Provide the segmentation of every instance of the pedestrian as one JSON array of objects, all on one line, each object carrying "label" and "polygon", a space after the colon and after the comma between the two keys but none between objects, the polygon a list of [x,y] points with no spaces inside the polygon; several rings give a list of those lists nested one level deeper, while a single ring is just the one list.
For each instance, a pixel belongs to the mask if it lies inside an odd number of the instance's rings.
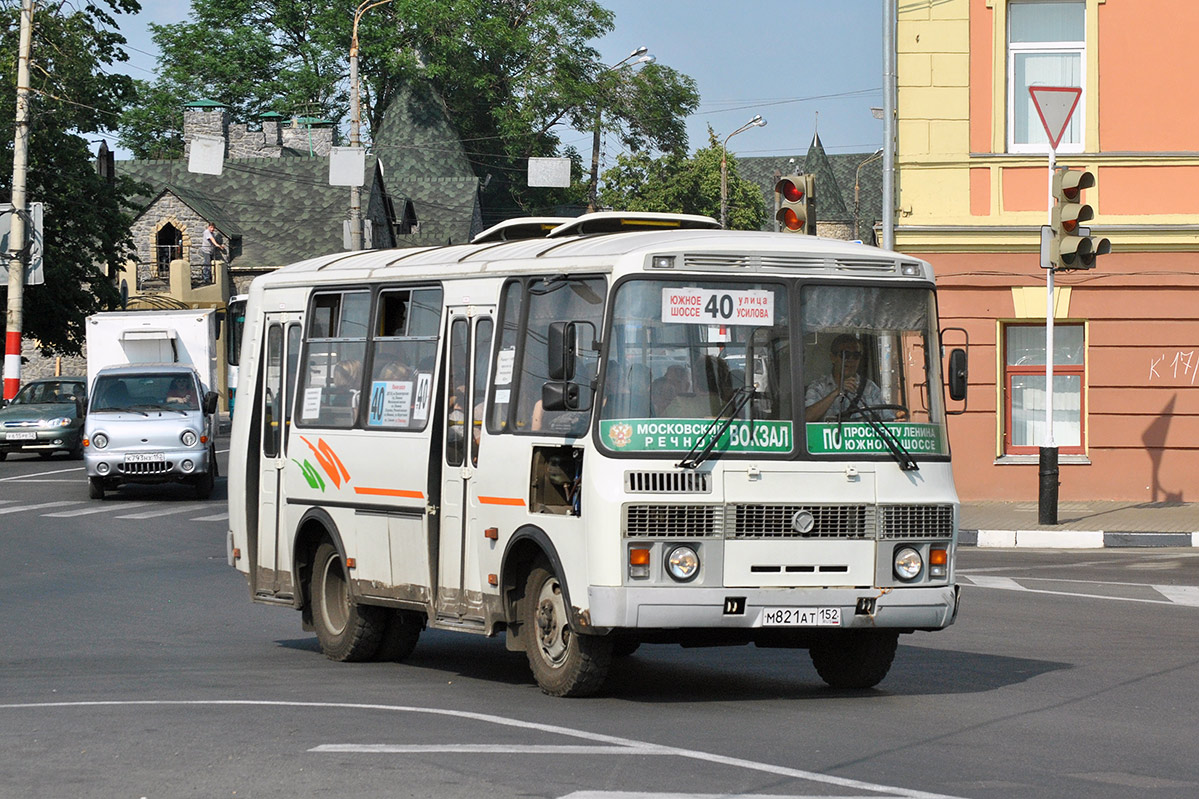
[{"label": "pedestrian", "polygon": [[204,284],[211,284],[213,280],[212,261],[216,250],[226,251],[226,246],[217,239],[215,224],[209,221],[204,230],[200,249],[203,261],[202,280]]}]

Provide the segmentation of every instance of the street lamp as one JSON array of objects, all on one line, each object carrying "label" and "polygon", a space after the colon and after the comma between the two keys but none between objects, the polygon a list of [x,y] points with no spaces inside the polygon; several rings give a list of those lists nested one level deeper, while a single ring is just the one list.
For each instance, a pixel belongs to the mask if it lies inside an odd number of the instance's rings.
[{"label": "street lamp", "polygon": [[[358,29],[361,18],[369,9],[391,2],[391,0],[365,0],[358,6],[354,17],[349,58],[349,73],[351,97],[350,146],[355,148],[361,147],[360,134],[360,90],[358,72]],[[353,184],[351,191],[349,216],[350,238],[350,250],[363,250],[363,233],[361,199],[361,187]]]},{"label": "street lamp", "polygon": [[721,197],[720,220],[721,229],[727,229],[727,143],[732,137],[753,127],[764,127],[768,122],[760,115],[755,115],[752,119],[724,138],[721,165]]},{"label": "street lamp", "polygon": [[[588,213],[596,211],[599,164],[599,157],[601,142],[601,129],[602,109],[597,100],[596,121],[593,136],[593,144],[589,194]],[[606,68],[604,72],[617,70],[628,65],[632,59],[637,59],[632,65],[652,63],[656,58],[652,55],[647,55],[648,48],[641,45],[620,61]]]}]

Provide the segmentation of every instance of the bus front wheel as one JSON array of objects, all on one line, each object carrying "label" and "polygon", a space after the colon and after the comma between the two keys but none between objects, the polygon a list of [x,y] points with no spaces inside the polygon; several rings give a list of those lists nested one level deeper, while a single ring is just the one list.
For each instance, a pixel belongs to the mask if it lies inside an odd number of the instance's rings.
[{"label": "bus front wheel", "polygon": [[586,696],[597,692],[605,681],[612,659],[612,642],[608,636],[578,635],[571,626],[561,582],[555,574],[542,564],[533,568],[527,578],[520,616],[522,625],[521,636],[525,643],[527,656],[535,679],[545,694],[561,697]]},{"label": "bus front wheel", "polygon": [[898,632],[891,630],[859,630],[830,635],[822,641],[811,646],[810,655],[818,674],[830,687],[840,689],[865,689],[874,687],[887,675],[897,650]]},{"label": "bus front wheel", "polygon": [[385,611],[379,608],[352,603],[346,571],[336,548],[327,541],[318,547],[315,555],[310,587],[313,609],[312,616],[321,650],[331,660],[344,662],[369,660],[378,651],[386,625]]}]

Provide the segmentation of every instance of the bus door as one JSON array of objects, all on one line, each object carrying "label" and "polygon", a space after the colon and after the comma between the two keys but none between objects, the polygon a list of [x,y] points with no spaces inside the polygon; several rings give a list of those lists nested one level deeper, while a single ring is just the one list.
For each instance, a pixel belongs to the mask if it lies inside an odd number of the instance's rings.
[{"label": "bus door", "polygon": [[443,415],[443,461],[439,520],[438,575],[436,597],[437,618],[447,622],[481,622],[483,618],[481,578],[476,552],[466,531],[478,529],[478,506],[473,480],[478,458],[493,328],[492,307],[450,307],[446,354],[445,396],[441,405]]},{"label": "bus door", "polygon": [[256,594],[273,596],[292,593],[290,569],[280,569],[280,564],[290,563],[289,542],[280,540],[285,529],[281,523],[281,515],[286,505],[284,476],[297,367],[301,342],[301,327],[296,313],[283,314],[267,314],[262,357],[263,378],[261,439],[260,443],[257,547],[258,559]]}]

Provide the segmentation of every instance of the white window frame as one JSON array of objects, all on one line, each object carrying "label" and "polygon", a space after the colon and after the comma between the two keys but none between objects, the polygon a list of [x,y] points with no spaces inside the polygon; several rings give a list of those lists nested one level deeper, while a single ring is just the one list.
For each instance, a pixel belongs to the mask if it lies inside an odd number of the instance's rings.
[{"label": "white window frame", "polygon": [[[1084,153],[1086,136],[1087,64],[1086,30],[1087,22],[1086,0],[1074,0],[1084,7],[1083,39],[1076,41],[1042,42],[1011,42],[1012,7],[1018,5],[1031,5],[1039,0],[1009,0],[1007,7],[1005,39],[1007,66],[1006,70],[1007,104],[1005,123],[1006,127],[1007,150],[1011,153],[1048,153],[1050,147],[1048,141],[1033,143],[1016,141],[1015,109],[1018,103],[1030,102],[1026,86],[1016,87],[1016,55],[1068,55],[1077,54],[1080,58],[1079,85],[1083,90],[1068,127],[1076,127],[1079,138],[1077,142],[1068,141],[1069,128],[1057,148],[1058,153]],[[1021,96],[1017,96],[1018,87]]]}]

